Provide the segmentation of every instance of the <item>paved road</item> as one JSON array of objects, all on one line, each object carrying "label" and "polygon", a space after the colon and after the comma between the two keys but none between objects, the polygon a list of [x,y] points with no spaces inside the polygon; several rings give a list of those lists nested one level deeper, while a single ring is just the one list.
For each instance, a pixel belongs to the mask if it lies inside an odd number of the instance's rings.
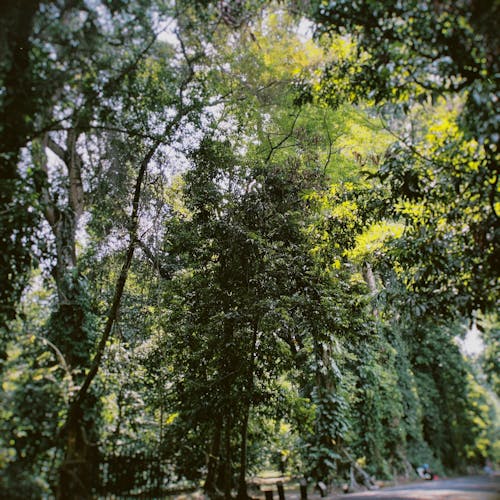
[{"label": "paved road", "polygon": [[500,500],[500,476],[493,477],[479,476],[469,477],[415,483],[403,486],[386,488],[380,490],[361,493],[350,494],[335,498],[343,498],[347,500],[449,500]]}]

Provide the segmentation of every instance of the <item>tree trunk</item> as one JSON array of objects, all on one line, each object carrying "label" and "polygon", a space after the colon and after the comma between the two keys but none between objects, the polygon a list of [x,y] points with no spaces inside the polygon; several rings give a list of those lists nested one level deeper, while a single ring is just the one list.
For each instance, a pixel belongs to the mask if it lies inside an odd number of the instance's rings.
[{"label": "tree trunk", "polygon": [[225,431],[225,445],[224,449],[225,453],[222,472],[222,490],[224,493],[224,499],[229,500],[232,498],[231,494],[233,478],[232,475],[232,455],[231,442],[232,420],[231,416],[227,414],[226,418]]},{"label": "tree trunk", "polygon": [[249,498],[247,491],[246,477],[247,459],[247,448],[248,430],[249,412],[250,408],[247,406],[245,414],[243,420],[241,428],[241,440],[240,463],[240,467],[238,483],[238,491],[237,498],[240,500],[245,500]]},{"label": "tree trunk", "polygon": [[371,294],[376,294],[377,292],[377,288],[375,276],[373,272],[372,268],[369,262],[366,262],[363,268],[363,274],[365,281],[367,284],[369,288]]},{"label": "tree trunk", "polygon": [[[338,376],[332,367],[333,360],[331,340],[327,339],[315,340],[314,347],[317,366],[316,371],[316,388],[319,405],[316,414],[315,422],[316,436],[316,443],[322,449],[330,449],[336,453],[342,445],[343,437],[337,426],[334,423],[339,415],[339,403],[331,397],[337,393]],[[327,463],[332,461],[327,455],[323,454],[316,461],[316,468],[310,473],[315,481],[322,481],[328,484],[331,478],[332,467]],[[338,467],[338,460],[335,460],[336,466]]]},{"label": "tree trunk", "polygon": [[216,491],[216,477],[218,466],[220,452],[221,442],[222,421],[222,417],[218,417],[216,423],[209,455],[207,467],[207,474],[204,486],[204,493],[210,498],[214,498]]},{"label": "tree trunk", "polygon": [[[92,363],[86,358],[85,368],[90,365],[90,369],[82,382],[79,390],[70,405],[65,426],[66,436],[66,456],[61,468],[60,483],[58,489],[58,499],[75,498],[90,498],[92,487],[92,468],[94,462],[90,461],[91,454],[83,420],[85,409],[93,407],[93,398],[89,389],[98,371],[102,357],[114,323],[116,318],[136,245],[137,235],[139,205],[142,185],[148,164],[160,143],[159,139],[150,148],[141,163],[136,181],[132,209],[131,219],[129,232],[130,240],[123,266],[117,280],[113,299],[105,326]],[[77,205],[83,200],[78,179],[81,175],[73,173],[70,178],[77,179],[70,182],[69,200],[73,207],[72,213],[76,215],[82,213],[82,209]],[[80,160],[75,160],[73,154],[68,157],[73,168],[79,168]],[[68,144],[76,145],[76,138],[72,137]],[[78,482],[74,476],[79,476]],[[70,488],[76,488],[73,492]]]},{"label": "tree trunk", "polygon": [[[81,286],[76,253],[76,229],[83,210],[83,193],[81,185],[81,161],[76,152],[77,134],[74,130],[67,132],[66,149],[58,144],[47,134],[44,140],[44,145],[50,148],[65,164],[69,181],[67,187],[67,204],[61,207],[51,198],[48,190],[44,189],[41,194],[45,204],[45,216],[54,233],[56,252],[56,262],[52,272],[56,285],[58,297],[58,307],[51,319],[51,337],[63,354],[71,371],[81,372],[89,366],[92,340],[88,335],[85,326],[87,313],[85,292]],[[92,418],[82,418],[95,408],[96,401],[91,397],[68,421],[65,427],[64,439],[65,455],[60,470],[57,498],[62,500],[91,498],[94,481],[94,469],[97,465],[96,456],[96,445],[91,443],[96,437],[95,424]],[[79,385],[85,380],[81,374],[75,382]],[[47,173],[47,166],[43,163],[42,167]]]},{"label": "tree trunk", "polygon": [[74,419],[66,428],[66,447],[64,459],[60,469],[59,480],[57,495],[57,500],[86,500],[92,498],[92,489],[95,483],[98,470],[98,452],[96,443],[92,443],[88,440],[84,426],[82,423],[82,414],[79,417]]},{"label": "tree trunk", "polygon": [[238,483],[238,493],[237,498],[243,500],[248,499],[247,485],[246,483],[248,432],[248,426],[250,410],[253,396],[254,384],[254,374],[256,358],[257,354],[256,351],[258,332],[258,325],[256,320],[253,325],[252,346],[250,354],[250,363],[248,371],[248,392],[245,410],[242,423],[241,432],[241,442],[240,463],[240,467]]}]

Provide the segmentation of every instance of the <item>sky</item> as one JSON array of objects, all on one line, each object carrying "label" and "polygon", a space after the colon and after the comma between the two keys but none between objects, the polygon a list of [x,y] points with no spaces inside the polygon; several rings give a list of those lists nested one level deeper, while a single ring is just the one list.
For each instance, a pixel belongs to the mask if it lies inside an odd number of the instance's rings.
[{"label": "sky", "polygon": [[467,332],[464,339],[458,339],[458,342],[461,348],[463,353],[469,356],[476,356],[482,353],[484,349],[484,344],[482,340],[480,332],[477,327],[476,322],[474,322],[471,328]]}]

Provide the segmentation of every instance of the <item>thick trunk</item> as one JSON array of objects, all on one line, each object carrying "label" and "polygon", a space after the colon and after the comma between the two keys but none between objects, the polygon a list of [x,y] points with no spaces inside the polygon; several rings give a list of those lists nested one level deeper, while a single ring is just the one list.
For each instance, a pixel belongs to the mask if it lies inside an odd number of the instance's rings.
[{"label": "thick trunk", "polygon": [[[93,420],[82,418],[84,412],[92,411],[93,401],[89,401],[89,405],[73,419],[66,429],[64,436],[65,456],[59,472],[59,481],[57,495],[58,500],[81,499],[90,499],[93,485],[93,468],[95,464],[96,447],[89,442],[95,433],[95,426]],[[52,317],[52,334],[63,352],[66,361],[71,370],[80,370],[87,366],[90,356],[90,344],[84,329],[85,317],[85,311],[80,302],[82,298],[77,276],[69,269],[57,269],[56,278],[60,302],[58,310]],[[75,382],[79,384],[83,381],[81,376],[76,375]]]},{"label": "thick trunk", "polygon": [[96,482],[96,478],[98,471],[98,451],[96,443],[90,442],[80,416],[74,419],[67,427],[65,445],[66,447],[64,460],[59,471],[59,481],[57,493],[57,500],[86,500],[92,498],[92,489]]},{"label": "thick trunk", "polygon": [[[62,216],[55,226],[56,246],[58,252],[57,257],[57,262],[54,272],[59,301],[58,309],[52,317],[52,330],[51,334],[61,350],[70,369],[79,371],[88,366],[90,358],[90,342],[85,329],[85,308],[82,304],[84,300],[77,273],[75,252],[74,225],[74,219],[71,212]],[[86,407],[74,417],[66,428],[65,439],[65,456],[61,466],[57,496],[59,500],[80,499],[91,498],[92,487],[94,483],[93,472],[96,462],[96,446],[90,443],[90,439],[95,433],[94,423],[91,419],[83,420],[83,414],[93,409],[94,401],[88,401]],[[80,385],[83,381],[81,376],[75,380]]]},{"label": "thick trunk", "polygon": [[[53,141],[47,133],[43,143],[59,156],[66,166],[69,182],[67,189],[68,203],[62,207],[51,199],[49,191],[45,188],[41,194],[45,204],[45,216],[54,233],[56,252],[56,263],[53,269],[53,273],[58,295],[58,309],[51,317],[51,336],[62,352],[70,370],[79,373],[89,366],[91,343],[85,328],[86,313],[84,292],[80,283],[76,251],[76,230],[79,219],[83,211],[83,198],[81,194],[76,197],[75,178],[80,178],[81,159],[76,160],[75,146],[77,137],[75,133],[69,131],[65,150]],[[91,443],[95,433],[95,423],[90,419],[83,419],[84,414],[93,409],[94,401],[89,401],[88,406],[75,414],[66,427],[64,437],[65,456],[60,469],[57,499],[90,499],[94,482],[93,471],[96,464],[96,445]],[[77,376],[76,383],[80,385],[83,381],[82,376]],[[47,166],[42,166],[47,173]]]},{"label": "thick trunk", "polygon": [[32,89],[33,83],[32,65],[30,58],[32,44],[31,39],[34,21],[40,2],[32,0],[21,2],[17,0],[3,0],[0,4],[0,80],[2,88],[2,97],[0,102],[0,251],[0,359],[6,359],[6,336],[3,330],[8,331],[7,323],[15,317],[16,308],[22,294],[31,260],[30,246],[26,244],[26,236],[30,236],[36,221],[23,202],[25,186],[19,176],[18,167],[20,149],[25,146],[32,131],[33,117],[37,114],[40,103]]},{"label": "thick trunk", "polygon": [[[321,342],[315,341],[315,356],[317,365],[316,374],[316,387],[319,404],[315,422],[317,445],[324,449],[331,449],[337,453],[342,445],[342,434],[334,421],[340,417],[339,412],[339,402],[333,397],[337,392],[338,375],[334,371],[332,367],[333,360],[332,348],[329,342],[323,341]],[[316,467],[311,473],[313,477],[316,481],[322,481],[328,484],[332,471],[331,460],[327,455],[323,455],[317,461]],[[337,468],[339,464],[337,460]]]},{"label": "thick trunk", "polygon": [[[80,284],[76,251],[76,231],[79,220],[83,212],[83,192],[81,180],[81,160],[76,151],[77,132],[68,131],[65,148],[58,144],[47,133],[43,140],[43,148],[49,148],[59,157],[66,167],[68,179],[67,190],[67,202],[63,207],[52,198],[49,189],[44,185],[39,193],[44,204],[45,218],[51,227],[55,240],[56,262],[52,272],[56,285],[58,297],[58,307],[51,319],[51,337],[62,353],[70,370],[77,374],[83,372],[89,365],[92,340],[88,336],[85,326],[86,316],[85,293]],[[65,429],[64,440],[65,456],[61,467],[57,495],[58,499],[81,498],[90,498],[94,482],[93,471],[96,465],[96,447],[92,442],[95,432],[95,425],[92,419],[82,417],[94,409],[95,401],[91,399],[88,404],[72,417]],[[41,167],[49,178],[46,157],[41,160]],[[83,383],[83,375],[77,376],[75,382],[79,385]]]}]

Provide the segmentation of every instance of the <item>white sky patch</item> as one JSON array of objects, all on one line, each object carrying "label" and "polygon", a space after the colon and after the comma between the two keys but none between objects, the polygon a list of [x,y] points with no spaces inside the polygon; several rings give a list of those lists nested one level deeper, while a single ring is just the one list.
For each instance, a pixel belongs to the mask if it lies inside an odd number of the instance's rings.
[{"label": "white sky patch", "polygon": [[300,23],[299,22],[297,33],[300,39],[304,42],[306,42],[312,39],[314,30],[313,27],[313,23],[307,19],[305,18],[301,18]]},{"label": "white sky patch", "polygon": [[468,329],[464,338],[457,338],[457,341],[462,351],[465,355],[474,357],[480,355],[484,350],[484,343],[482,339],[481,334],[477,326],[475,320],[472,326]]},{"label": "white sky patch", "polygon": [[179,49],[181,46],[178,37],[176,33],[178,26],[176,20],[172,18],[165,21],[158,21],[157,29],[155,31],[158,37],[158,40],[165,42],[169,44],[173,47]]},{"label": "white sky patch", "polygon": [[90,241],[89,235],[86,229],[91,218],[91,212],[85,211],[80,218],[76,231],[76,237],[77,247],[76,249],[77,253],[77,257],[84,253]]}]

